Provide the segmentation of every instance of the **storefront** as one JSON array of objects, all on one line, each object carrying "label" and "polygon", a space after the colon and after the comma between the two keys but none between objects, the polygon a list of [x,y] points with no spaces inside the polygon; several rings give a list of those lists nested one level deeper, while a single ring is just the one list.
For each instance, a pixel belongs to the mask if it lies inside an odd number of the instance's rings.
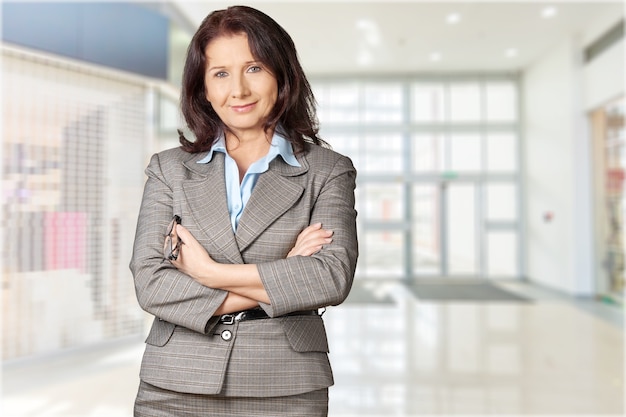
[{"label": "storefront", "polygon": [[609,302],[623,303],[623,294],[626,270],[625,265],[626,248],[624,243],[625,239],[626,225],[624,221],[626,212],[626,196],[624,183],[626,166],[626,131],[624,125],[624,113],[625,101],[623,97],[612,101],[592,112],[591,117],[594,143],[595,181],[596,270],[596,281],[597,295]]}]

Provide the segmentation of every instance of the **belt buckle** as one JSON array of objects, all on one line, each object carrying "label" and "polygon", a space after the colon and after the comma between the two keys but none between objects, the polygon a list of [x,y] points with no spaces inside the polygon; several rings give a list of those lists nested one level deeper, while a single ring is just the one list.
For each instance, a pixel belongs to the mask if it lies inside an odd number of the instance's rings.
[{"label": "belt buckle", "polygon": [[246,311],[242,311],[236,314],[225,314],[220,317],[220,323],[222,324],[231,325],[244,319],[246,315]]}]

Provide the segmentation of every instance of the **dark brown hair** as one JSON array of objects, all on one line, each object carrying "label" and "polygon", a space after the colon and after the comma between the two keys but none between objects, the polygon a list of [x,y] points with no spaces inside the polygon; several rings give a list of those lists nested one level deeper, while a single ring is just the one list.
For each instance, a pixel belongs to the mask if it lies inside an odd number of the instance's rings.
[{"label": "dark brown hair", "polygon": [[214,11],[205,18],[192,39],[188,49],[182,80],[181,105],[182,113],[189,128],[197,138],[191,143],[179,129],[180,144],[185,151],[195,153],[209,150],[221,132],[228,130],[208,101],[205,92],[205,76],[206,66],[205,51],[208,44],[218,37],[246,33],[252,56],[271,72],[277,80],[278,90],[277,100],[265,123],[265,130],[275,127],[279,133],[292,143],[296,154],[306,151],[307,143],[323,144],[324,142],[317,136],[319,131],[315,108],[315,100],[309,83],[299,62],[295,46],[289,34],[273,19],[260,11],[246,6],[231,6],[224,10]]}]

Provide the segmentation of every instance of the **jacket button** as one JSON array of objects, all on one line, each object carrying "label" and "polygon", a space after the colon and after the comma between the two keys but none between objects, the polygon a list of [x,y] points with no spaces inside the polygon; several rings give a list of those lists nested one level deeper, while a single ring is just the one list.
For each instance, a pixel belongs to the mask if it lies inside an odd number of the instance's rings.
[{"label": "jacket button", "polygon": [[225,331],[222,331],[221,336],[224,341],[228,341],[232,338],[232,334],[231,331],[227,330],[223,330]]}]

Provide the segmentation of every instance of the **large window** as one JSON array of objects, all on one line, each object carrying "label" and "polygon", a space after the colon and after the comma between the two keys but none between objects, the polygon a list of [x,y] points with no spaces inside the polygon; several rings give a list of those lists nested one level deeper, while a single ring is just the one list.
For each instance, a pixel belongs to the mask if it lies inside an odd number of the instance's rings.
[{"label": "large window", "polygon": [[518,88],[516,77],[486,77],[404,78],[391,81],[374,79],[314,79],[312,84],[318,102],[322,136],[339,152],[351,157],[358,171],[357,201],[359,236],[361,255],[357,271],[358,277],[379,278],[461,277],[514,278],[521,276],[520,175]]}]

